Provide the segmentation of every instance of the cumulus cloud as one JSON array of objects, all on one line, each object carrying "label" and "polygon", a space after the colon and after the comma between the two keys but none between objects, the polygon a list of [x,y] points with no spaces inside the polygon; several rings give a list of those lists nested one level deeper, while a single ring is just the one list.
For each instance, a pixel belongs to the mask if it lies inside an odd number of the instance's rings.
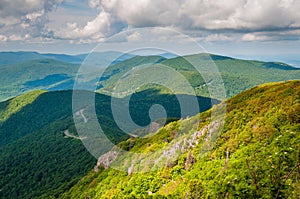
[{"label": "cumulus cloud", "polygon": [[208,29],[241,29],[256,30],[268,28],[276,28],[299,27],[300,23],[300,14],[298,11],[300,8],[300,2],[296,0],[243,0],[239,1],[233,0],[218,0],[214,1],[200,0],[191,0],[187,1],[181,0],[159,0],[142,0],[138,1],[132,0],[89,0],[91,5],[103,8],[105,11],[110,13],[129,25],[134,27],[175,25],[176,26],[193,28]]},{"label": "cumulus cloud", "polygon": [[249,33],[259,32],[263,32],[267,34],[268,31],[286,31],[300,28],[300,1],[294,0],[243,0],[239,1],[233,0],[218,0],[214,1],[200,0],[191,0],[187,1],[181,0],[162,0],[158,1],[154,0],[142,0],[138,1],[132,0],[89,0],[89,6],[98,8],[102,12],[110,13],[111,17],[126,24],[130,27],[142,27],[165,26],[176,27],[184,31],[188,30],[213,31],[215,35],[209,35],[207,40],[221,39],[222,40],[228,40],[232,39],[222,33],[227,32],[244,33],[247,35],[242,36],[242,40],[250,40],[256,38],[260,40],[268,39],[268,36],[258,35],[250,37]]},{"label": "cumulus cloud", "polygon": [[[0,34],[5,35],[9,41],[9,36],[4,32],[23,32],[23,38],[25,34],[30,34],[31,38],[39,37],[60,39],[73,41],[90,42],[101,41],[113,34],[117,33],[126,28],[147,27],[173,27],[180,31],[187,33],[193,33],[193,36],[200,37],[205,36],[205,41],[229,41],[234,39],[242,41],[267,41],[279,39],[299,38],[300,22],[300,1],[296,0],[219,0],[212,1],[204,0],[106,0],[87,0],[87,6],[99,12],[93,19],[90,19],[84,24],[69,20],[65,27],[51,30],[46,26],[49,21],[48,17],[48,13],[53,11],[56,6],[64,0],[3,0],[0,3],[0,25],[1,29]],[[128,39],[135,40],[139,39],[138,35],[133,35]]]},{"label": "cumulus cloud", "polygon": [[101,12],[96,18],[92,20],[87,22],[87,24],[82,28],[78,27],[77,23],[69,23],[67,24],[67,28],[64,28],[58,31],[55,35],[57,37],[66,39],[81,39],[83,38],[90,39],[92,38],[96,40],[99,39],[104,38],[106,33],[109,31],[110,27],[110,16],[109,14],[105,12]]},{"label": "cumulus cloud", "polygon": [[239,1],[233,0],[222,0],[210,1],[192,0],[186,2],[182,7],[181,14],[185,16],[190,20],[192,27],[197,28],[201,28],[211,30],[226,30],[255,31],[270,29],[299,27],[300,23],[300,13],[296,11],[300,8],[300,1],[280,0],[243,0]]},{"label": "cumulus cloud", "polygon": [[0,3],[0,25],[2,34],[7,34],[7,38],[14,41],[19,40],[23,40],[30,37],[27,36],[29,33],[32,38],[39,37],[51,37],[53,33],[49,30],[47,30],[46,26],[48,22],[47,14],[50,12],[58,5],[63,1],[61,0],[13,0],[15,1],[7,0],[2,0]]}]

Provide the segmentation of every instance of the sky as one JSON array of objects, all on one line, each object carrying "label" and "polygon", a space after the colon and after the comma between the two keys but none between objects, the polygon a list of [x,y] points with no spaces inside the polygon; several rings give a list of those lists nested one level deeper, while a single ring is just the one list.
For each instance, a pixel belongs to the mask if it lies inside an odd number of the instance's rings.
[{"label": "sky", "polygon": [[[111,37],[123,31],[139,28],[158,28],[163,27],[173,29],[194,39],[209,52],[219,54],[250,59],[257,59],[300,63],[299,59],[300,45],[300,0],[217,0],[213,1],[205,0],[12,0],[0,0],[0,51],[31,51],[72,54],[87,53],[100,43],[106,42]],[[130,38],[135,38],[134,32]],[[164,34],[164,38],[169,36]]]}]

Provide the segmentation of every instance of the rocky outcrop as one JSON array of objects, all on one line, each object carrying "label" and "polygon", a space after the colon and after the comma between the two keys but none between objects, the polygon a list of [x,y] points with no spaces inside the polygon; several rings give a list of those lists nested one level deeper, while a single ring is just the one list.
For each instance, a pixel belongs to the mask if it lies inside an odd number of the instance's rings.
[{"label": "rocky outcrop", "polygon": [[[222,122],[214,121],[199,130],[189,135],[184,134],[172,141],[164,148],[149,154],[127,152],[122,150],[116,146],[110,151],[100,157],[99,158],[95,170],[97,172],[99,167],[103,167],[105,169],[109,168],[114,161],[125,160],[127,161],[123,165],[129,175],[135,172],[141,171],[143,167],[149,167],[150,163],[152,167],[156,167],[167,166],[171,162],[176,160],[180,155],[189,151],[199,144],[199,139],[202,138],[207,146],[213,146],[212,142],[214,142],[218,136],[219,127],[222,127]],[[185,169],[188,169],[189,166],[194,164],[196,160],[195,156],[190,152],[189,152],[186,161],[185,165]],[[204,152],[209,150],[209,148],[205,148]]]}]

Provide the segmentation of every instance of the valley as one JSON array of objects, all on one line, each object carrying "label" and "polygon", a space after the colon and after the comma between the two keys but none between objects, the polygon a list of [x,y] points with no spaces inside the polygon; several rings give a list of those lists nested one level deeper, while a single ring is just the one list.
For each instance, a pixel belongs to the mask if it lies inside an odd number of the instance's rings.
[{"label": "valley", "polygon": [[0,0],[0,199],[300,199],[300,11],[300,0],[242,0],[238,1],[178,0],[141,0]]},{"label": "valley", "polygon": [[[139,56],[129,55],[113,63],[105,69],[100,79],[95,78],[97,67],[92,69],[90,78],[84,85],[95,87],[97,91],[87,90],[78,90],[84,98],[94,97],[97,119],[107,138],[120,149],[108,148],[100,150],[99,158],[95,158],[82,143],[91,137],[77,133],[73,117],[77,117],[81,125],[88,124],[90,120],[89,110],[93,105],[74,111],[72,105],[73,87],[80,59],[55,55],[44,57],[33,53],[31,57],[15,62],[4,61],[0,68],[0,74],[2,82],[0,96],[2,101],[0,107],[0,198],[110,198],[114,196],[118,198],[206,198],[243,197],[258,198],[262,197],[281,198],[292,195],[299,196],[299,147],[299,84],[300,70],[283,63],[242,60],[218,55],[206,54],[189,55],[185,57]],[[195,91],[199,108],[181,115],[180,99],[187,103],[194,98],[176,76],[166,82],[177,89],[177,93],[158,83],[166,81],[164,75],[150,74],[153,68],[160,73],[158,69],[163,66],[181,74]],[[150,134],[147,129],[131,128],[130,133],[124,133],[115,119],[111,104],[113,99],[116,103],[116,108],[121,111],[125,108],[120,105],[129,100],[130,116],[133,122],[141,126],[150,125]],[[208,91],[208,83],[214,94],[219,92],[220,84],[214,81],[214,72],[205,69],[201,74],[186,60],[190,60],[194,63],[208,64],[212,59],[219,71],[223,81],[227,99],[222,101]],[[151,123],[149,111],[157,103],[166,109],[166,118],[159,118]],[[211,113],[224,105],[227,111],[225,121],[210,121]],[[141,165],[131,165],[121,164],[123,159],[132,159],[125,151],[141,154]],[[126,83],[117,93],[114,89],[120,80]],[[147,81],[154,78],[158,84],[141,85]],[[148,165],[147,159],[156,158],[156,165]],[[142,73],[146,66],[148,71],[148,76]],[[134,93],[126,88],[138,88]],[[220,127],[224,127],[220,133],[216,130]],[[207,83],[201,75],[206,75]],[[104,144],[100,139],[95,141]],[[142,75],[142,80],[136,79]]]}]

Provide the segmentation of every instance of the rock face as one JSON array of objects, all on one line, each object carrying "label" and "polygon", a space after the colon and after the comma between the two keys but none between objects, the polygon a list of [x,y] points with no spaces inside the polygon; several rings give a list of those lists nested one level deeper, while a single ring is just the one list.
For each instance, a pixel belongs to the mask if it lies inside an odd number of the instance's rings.
[{"label": "rock face", "polygon": [[118,156],[118,152],[114,150],[112,150],[104,154],[98,158],[97,164],[94,168],[94,171],[98,173],[99,167],[103,167],[104,169],[108,169],[110,165]]},{"label": "rock face", "polygon": [[[222,126],[222,122],[218,121],[214,121],[209,124],[205,126],[200,130],[193,133],[189,135],[182,135],[182,137],[177,138],[170,143],[164,148],[149,154],[126,152],[116,146],[110,151],[103,155],[99,157],[97,164],[94,169],[97,173],[100,167],[107,169],[111,166],[114,161],[125,160],[127,162],[123,164],[124,168],[128,168],[126,170],[129,176],[134,172],[139,172],[144,167],[154,167],[168,166],[168,163],[174,161],[182,154],[187,152],[195,147],[199,144],[199,140],[201,137],[208,146],[211,146],[214,141],[218,134],[219,127]],[[185,165],[185,169],[188,169],[189,166],[195,163],[196,159],[194,155],[189,151]],[[209,150],[209,147],[203,150]]]}]

